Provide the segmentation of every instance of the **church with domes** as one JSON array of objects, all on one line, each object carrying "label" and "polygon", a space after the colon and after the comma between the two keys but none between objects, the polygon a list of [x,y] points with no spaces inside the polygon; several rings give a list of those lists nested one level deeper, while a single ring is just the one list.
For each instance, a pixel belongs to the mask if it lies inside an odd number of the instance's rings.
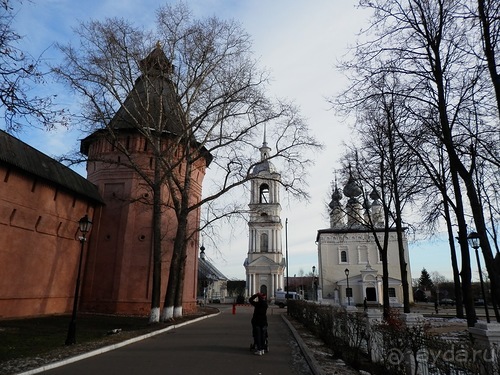
[{"label": "church with domes", "polygon": [[[389,299],[391,306],[403,306],[403,291],[402,287],[397,234],[395,229],[390,229],[386,232],[383,217],[382,206],[377,191],[373,190],[365,200],[362,195],[362,190],[350,173],[349,179],[341,192],[335,183],[329,205],[330,219],[330,227],[318,230],[316,240],[318,255],[319,274],[317,291],[319,300],[335,305],[352,306],[363,304],[366,299],[368,305],[381,305],[383,300],[382,295],[382,261],[380,252],[375,240],[375,234],[383,244],[384,235],[388,234],[388,246],[387,250],[388,262]],[[409,262],[408,244],[406,233],[403,233],[403,244],[408,280],[412,280]],[[347,198],[347,202],[342,203],[343,197]],[[410,292],[410,303],[413,296]]]}]

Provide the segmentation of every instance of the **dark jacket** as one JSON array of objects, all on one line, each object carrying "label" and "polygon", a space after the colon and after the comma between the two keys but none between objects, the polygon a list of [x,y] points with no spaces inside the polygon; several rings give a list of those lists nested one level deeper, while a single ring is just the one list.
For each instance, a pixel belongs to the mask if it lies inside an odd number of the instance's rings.
[{"label": "dark jacket", "polygon": [[266,300],[261,298],[258,294],[254,294],[248,301],[254,306],[254,311],[252,319],[252,325],[263,326],[267,326],[267,316],[266,316],[268,305]]}]

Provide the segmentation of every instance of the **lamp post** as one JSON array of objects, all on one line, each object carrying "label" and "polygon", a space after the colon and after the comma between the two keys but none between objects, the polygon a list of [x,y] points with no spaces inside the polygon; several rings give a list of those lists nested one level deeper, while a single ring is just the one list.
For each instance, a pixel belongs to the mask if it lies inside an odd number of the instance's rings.
[{"label": "lamp post", "polygon": [[478,266],[480,281],[481,290],[484,303],[485,312],[487,321],[487,323],[490,323],[488,308],[485,295],[483,280],[478,249],[480,246],[480,238],[477,232],[471,232],[467,238],[470,246],[475,249],[476,258]]},{"label": "lamp post", "polygon": [[[288,229],[288,218],[286,218],[285,223],[285,245],[286,255],[285,253],[286,258],[285,262],[286,270],[286,289],[285,298],[287,302],[287,306],[288,305],[289,293],[289,266],[288,245],[288,233],[287,235]],[[271,295],[275,295],[275,291],[273,290]],[[287,314],[289,314],[289,311],[287,307]]]},{"label": "lamp post", "polygon": [[349,283],[349,270],[347,267],[344,272],[345,272],[347,283],[346,291],[346,295],[348,299],[348,306],[350,306],[350,300]]},{"label": "lamp post", "polygon": [[315,290],[314,286],[315,276],[316,267],[314,266],[312,266],[312,287],[313,301],[317,300],[316,299]]},{"label": "lamp post", "polygon": [[84,244],[86,240],[86,235],[90,230],[92,225],[92,221],[88,218],[87,214],[79,220],[79,229],[82,235],[79,239],[81,244],[76,284],[74,296],[74,301],[71,321],[70,321],[67,338],[65,344],[68,345],[72,345],[76,343],[76,319],[78,303],[79,292],[80,286],[81,268],[82,260],[83,256]]}]

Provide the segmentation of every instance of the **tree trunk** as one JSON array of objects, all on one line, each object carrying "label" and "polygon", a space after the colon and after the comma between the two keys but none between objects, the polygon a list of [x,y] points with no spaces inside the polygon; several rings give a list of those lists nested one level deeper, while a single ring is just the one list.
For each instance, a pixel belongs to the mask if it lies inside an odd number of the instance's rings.
[{"label": "tree trunk", "polygon": [[389,285],[388,280],[389,276],[388,267],[387,246],[385,246],[383,251],[381,251],[381,256],[383,272],[382,282],[383,292],[383,314],[384,320],[388,319],[390,315],[390,303],[388,289],[389,291]]},{"label": "tree trunk", "polygon": [[456,314],[458,318],[464,318],[463,301],[461,288],[460,275],[458,265],[457,257],[456,255],[455,238],[451,224],[451,218],[449,206],[449,202],[447,201],[447,197],[444,197],[444,203],[443,201],[444,208],[446,225],[447,227],[450,250],[451,261],[453,273],[454,286],[455,294],[455,302]]},{"label": "tree trunk", "polygon": [[184,284],[185,268],[185,263],[187,251],[188,223],[189,209],[190,181],[190,164],[188,159],[186,164],[186,168],[183,187],[180,196],[173,199],[178,199],[176,204],[177,220],[177,227],[172,260],[170,267],[169,277],[169,281],[165,297],[164,306],[162,316],[162,321],[167,321],[182,316],[182,305]]},{"label": "tree trunk", "polygon": [[487,235],[487,229],[482,204],[478,196],[471,173],[464,174],[460,176],[464,179],[467,190],[467,196],[468,196],[477,232],[480,238],[480,245],[490,280],[491,284],[491,292],[495,294],[494,299],[496,301],[500,301],[500,276],[496,268],[494,257]]},{"label": "tree trunk", "polygon": [[403,236],[401,204],[401,199],[399,191],[399,183],[398,185],[399,178],[396,169],[396,158],[394,150],[394,142],[395,136],[392,128],[393,122],[388,115],[388,135],[390,140],[388,144],[390,156],[389,157],[390,168],[392,177],[395,216],[395,220],[398,248],[400,269],[403,294],[404,313],[410,313],[409,286],[408,280],[407,263],[405,256],[405,250],[403,244]]},{"label": "tree trunk", "polygon": [[500,119],[500,76],[497,70],[497,65],[495,53],[495,48],[492,43],[492,39],[490,31],[491,29],[490,17],[486,14],[485,9],[485,0],[478,0],[478,9],[479,17],[481,22],[483,38],[484,52],[487,62],[492,84],[494,88],[496,99],[498,114]]},{"label": "tree trunk", "polygon": [[165,322],[174,319],[174,305],[176,292],[176,288],[178,283],[179,273],[178,271],[180,262],[180,258],[181,254],[179,253],[182,246],[183,239],[178,235],[179,231],[179,225],[178,227],[174,244],[172,257],[170,265],[168,285],[167,285],[164,302],[164,305],[161,317],[161,321]]},{"label": "tree trunk", "polygon": [[[179,275],[178,282],[176,288],[176,292],[174,304],[174,318],[182,317],[183,313],[183,300],[184,282],[186,270],[186,252],[185,250],[181,257],[179,271]],[[184,249],[187,249],[187,243],[184,247]]]},{"label": "tree trunk", "polygon": [[448,156],[453,189],[456,203],[456,216],[458,224],[458,238],[461,250],[462,264],[461,276],[462,278],[462,288],[468,326],[474,326],[477,320],[471,288],[471,268],[469,248],[467,238],[467,225],[465,219],[465,213],[459,179],[460,170],[463,166],[456,152],[449,120],[447,110],[444,79],[440,55],[437,47],[435,58],[434,71],[437,93],[437,103],[439,114],[439,121],[443,144],[446,150]]},{"label": "tree trunk", "polygon": [[469,249],[467,237],[467,225],[465,220],[463,203],[459,180],[453,160],[450,160],[450,167],[456,203],[456,217],[458,225],[458,239],[461,251],[462,265],[461,273],[460,273],[462,281],[462,293],[467,319],[467,325],[470,327],[474,326],[477,321],[476,311],[474,305],[473,296],[471,288],[471,265]]},{"label": "tree trunk", "polygon": [[[162,220],[161,194],[160,163],[157,156],[154,160],[154,173],[153,196],[153,264],[151,310],[149,319],[149,323],[158,323],[160,320],[160,299],[161,277],[161,265],[162,255],[161,236]],[[160,150],[159,146],[156,150]]]}]

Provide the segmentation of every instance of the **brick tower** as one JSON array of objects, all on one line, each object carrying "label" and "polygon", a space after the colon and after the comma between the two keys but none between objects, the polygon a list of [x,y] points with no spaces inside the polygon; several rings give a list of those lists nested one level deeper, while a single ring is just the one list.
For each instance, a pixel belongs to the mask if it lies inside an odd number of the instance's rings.
[{"label": "brick tower", "polygon": [[[97,131],[81,141],[81,151],[88,156],[87,171],[89,180],[97,186],[106,205],[96,213],[83,284],[81,309],[85,311],[147,315],[151,308],[153,264],[153,222],[152,189],[149,183],[154,177],[155,161],[158,157],[155,150],[162,150],[162,165],[175,165],[177,173],[185,173],[184,154],[179,141],[187,133],[183,113],[176,99],[176,90],[170,77],[173,67],[158,45],[140,65],[142,73],[124,102],[106,128]],[[161,274],[161,297],[165,294],[177,225],[176,212],[167,204],[163,204],[161,215],[161,245],[162,251]],[[195,308],[199,241],[196,235],[187,245],[186,270],[184,279],[183,310],[189,312]],[[205,170],[212,158],[209,153],[194,163],[191,174],[192,187],[190,201],[195,202],[201,200],[201,191]],[[199,209],[189,216],[188,226],[192,231],[199,227]],[[170,202],[170,191],[165,182],[160,189],[162,202]]]}]

